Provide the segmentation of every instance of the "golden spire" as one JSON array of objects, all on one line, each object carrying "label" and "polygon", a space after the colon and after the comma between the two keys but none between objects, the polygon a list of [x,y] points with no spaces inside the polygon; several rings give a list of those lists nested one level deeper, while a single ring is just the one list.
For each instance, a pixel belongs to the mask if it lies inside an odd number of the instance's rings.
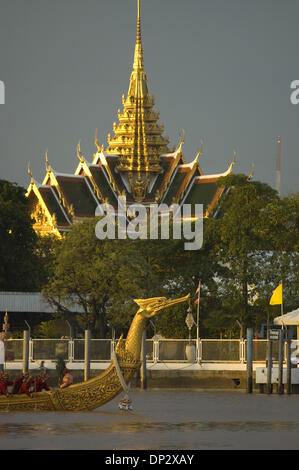
[{"label": "golden spire", "polygon": [[140,7],[140,0],[137,0],[137,30],[136,41],[134,57],[133,70],[139,71],[143,71],[144,69],[143,51],[142,47],[141,32],[141,28]]},{"label": "golden spire", "polygon": [[113,128],[115,136],[108,136],[108,146],[106,150],[107,154],[115,154],[120,156],[117,169],[122,172],[128,172],[131,183],[131,188],[133,193],[135,182],[138,181],[138,189],[141,183],[146,187],[148,178],[150,172],[161,172],[160,159],[160,155],[169,152],[168,145],[168,138],[163,137],[163,126],[158,124],[159,113],[154,111],[154,98],[149,94],[146,74],[144,70],[144,64],[141,34],[141,25],[140,0],[137,0],[137,30],[133,64],[127,97],[122,97],[123,111],[118,112],[119,124],[114,123]]}]

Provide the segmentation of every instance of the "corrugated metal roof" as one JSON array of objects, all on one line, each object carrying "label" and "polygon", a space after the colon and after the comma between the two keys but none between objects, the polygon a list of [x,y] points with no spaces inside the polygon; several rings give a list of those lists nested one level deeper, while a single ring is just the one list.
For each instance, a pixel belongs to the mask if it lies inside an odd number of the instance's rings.
[{"label": "corrugated metal roof", "polygon": [[[17,312],[53,313],[54,309],[47,303],[41,293],[34,293],[12,292],[0,292],[0,311]],[[72,309],[73,312],[82,312],[82,307],[81,309],[79,305],[75,305]]]},{"label": "corrugated metal roof", "polygon": [[278,317],[274,318],[274,324],[279,324],[279,325],[283,324],[290,325],[299,325],[299,307],[298,309]]}]

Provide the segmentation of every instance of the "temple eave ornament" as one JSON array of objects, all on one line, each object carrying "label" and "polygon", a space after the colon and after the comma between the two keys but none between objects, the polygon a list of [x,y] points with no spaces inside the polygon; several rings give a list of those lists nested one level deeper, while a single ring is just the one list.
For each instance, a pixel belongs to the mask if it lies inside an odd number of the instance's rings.
[{"label": "temple eave ornament", "polygon": [[130,172],[129,177],[129,179],[133,197],[137,202],[141,202],[145,199],[146,193],[148,189],[149,184],[149,180],[148,176],[144,176],[146,177],[142,179],[139,173],[137,179],[134,180],[133,176]]}]

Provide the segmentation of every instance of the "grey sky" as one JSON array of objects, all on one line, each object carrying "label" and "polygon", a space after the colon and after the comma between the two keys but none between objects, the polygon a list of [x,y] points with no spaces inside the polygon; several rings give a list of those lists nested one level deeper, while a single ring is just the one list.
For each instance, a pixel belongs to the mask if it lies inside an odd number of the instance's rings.
[{"label": "grey sky", "polygon": [[[250,173],[252,161],[256,168],[255,178],[275,186],[275,137],[282,135],[282,193],[298,190],[299,125],[299,105],[295,106],[290,103],[290,82],[299,78],[298,56],[299,36],[299,0],[141,0],[143,47],[150,92],[154,94],[171,146],[178,143],[180,128],[186,131],[184,153],[188,161],[193,159],[202,139],[205,146],[200,165],[205,173],[223,172],[233,158],[233,148],[237,150],[236,172]],[[117,118],[117,109],[121,107],[121,95],[127,92],[136,34],[136,0],[0,0],[0,78],[6,85],[6,104],[0,106],[0,139],[1,177],[28,186],[27,164],[29,160],[35,178],[41,182],[45,173],[44,154],[47,147],[50,164],[59,172],[73,173],[77,165],[76,146],[79,139],[86,159],[91,162],[94,151],[94,131],[98,128],[99,140],[106,145],[106,138]]]}]

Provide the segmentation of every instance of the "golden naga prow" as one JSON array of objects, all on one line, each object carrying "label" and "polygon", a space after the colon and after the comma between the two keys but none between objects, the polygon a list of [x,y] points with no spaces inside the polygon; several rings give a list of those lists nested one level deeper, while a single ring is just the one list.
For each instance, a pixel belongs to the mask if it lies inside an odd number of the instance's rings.
[{"label": "golden naga prow", "polygon": [[[49,391],[34,393],[32,399],[25,394],[10,395],[10,397],[0,396],[0,411],[32,411],[36,410],[51,411],[76,411],[93,410],[105,404],[117,396],[124,389],[119,378],[115,364],[112,362],[110,366],[100,375],[87,381],[72,385],[66,388]],[[140,358],[142,338],[143,332],[147,324],[147,320],[158,314],[161,310],[182,302],[189,300],[190,294],[181,298],[168,300],[166,297],[158,297],[146,299],[136,299],[135,301],[139,308],[132,321],[126,340],[121,336],[117,344],[115,351],[119,368],[120,368],[124,381],[128,384],[140,366]]]}]

